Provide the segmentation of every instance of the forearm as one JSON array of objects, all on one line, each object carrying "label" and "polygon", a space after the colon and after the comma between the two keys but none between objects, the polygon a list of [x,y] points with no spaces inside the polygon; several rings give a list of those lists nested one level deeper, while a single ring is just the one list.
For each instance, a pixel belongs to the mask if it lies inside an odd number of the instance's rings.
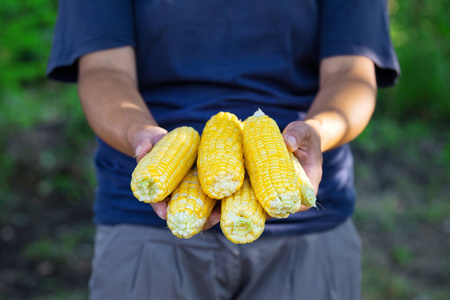
[{"label": "forearm", "polygon": [[80,73],[79,79],[78,90],[80,99],[87,121],[95,133],[108,144],[118,150],[131,156],[135,155],[135,150],[132,145],[133,138],[136,132],[148,127],[157,126],[156,122],[149,111],[139,93],[134,79],[123,72],[111,69],[101,68],[90,68]]},{"label": "forearm", "polygon": [[364,129],[367,125],[372,115],[375,108],[376,98],[376,83],[373,66],[371,62],[363,61],[363,63],[348,69],[341,70],[321,79],[321,88],[306,117],[305,122],[312,126],[318,133],[320,137],[322,152],[338,147],[356,138]]}]

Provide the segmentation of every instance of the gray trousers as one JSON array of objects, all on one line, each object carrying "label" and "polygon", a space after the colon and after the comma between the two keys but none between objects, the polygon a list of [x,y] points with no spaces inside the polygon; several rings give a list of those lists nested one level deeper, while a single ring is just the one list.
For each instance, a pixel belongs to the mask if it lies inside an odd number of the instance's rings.
[{"label": "gray trousers", "polygon": [[245,245],[234,245],[220,233],[206,232],[187,240],[177,239],[169,230],[135,225],[99,226],[97,230],[93,263],[93,270],[89,284],[91,300],[135,300],[140,299],[164,300],[169,299],[206,300],[224,299],[247,300],[283,299],[322,300],[360,300],[361,250],[361,240],[350,219],[333,229],[323,233],[277,237],[262,237],[253,243]]}]

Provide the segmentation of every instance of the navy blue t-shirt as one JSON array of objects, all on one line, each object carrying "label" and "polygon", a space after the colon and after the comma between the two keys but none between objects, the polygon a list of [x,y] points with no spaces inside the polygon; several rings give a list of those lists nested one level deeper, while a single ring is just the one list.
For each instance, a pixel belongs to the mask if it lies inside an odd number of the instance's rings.
[{"label": "navy blue t-shirt", "polygon": [[[289,123],[303,118],[318,91],[320,59],[338,55],[363,55],[373,60],[376,66],[377,82],[379,86],[391,86],[399,75],[399,65],[390,40],[386,0],[198,0],[181,1],[149,0],[61,0],[52,49],[47,70],[48,78],[70,82],[77,81],[77,59],[90,52],[131,45],[135,48],[140,92],[159,125],[169,131],[179,126],[192,126],[200,132],[209,118],[220,111],[230,111],[243,120],[259,108],[277,121],[281,130]],[[324,207],[292,215],[287,219],[267,221],[265,234],[279,234],[317,232],[334,227],[351,215],[354,209],[353,160],[349,146],[345,145],[337,149],[324,153],[323,178],[320,184],[317,201]],[[142,203],[133,197],[130,188],[131,173],[136,165],[135,159],[118,152],[97,138],[98,148],[95,158],[98,182],[94,211],[96,224],[110,224],[129,223],[166,227],[165,221],[159,219],[148,204]]]}]

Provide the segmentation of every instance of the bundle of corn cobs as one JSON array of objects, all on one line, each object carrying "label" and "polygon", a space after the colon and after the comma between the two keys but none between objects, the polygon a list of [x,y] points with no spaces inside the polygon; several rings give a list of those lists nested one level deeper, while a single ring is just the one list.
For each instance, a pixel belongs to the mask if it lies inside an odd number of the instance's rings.
[{"label": "bundle of corn cobs", "polygon": [[276,122],[259,110],[255,114],[242,122],[232,113],[220,112],[208,121],[200,138],[198,132],[190,127],[178,127],[162,138],[146,156],[140,160],[132,175],[131,188],[136,198],[143,202],[154,203],[165,200],[171,194],[167,209],[167,223],[173,234],[181,238],[189,238],[201,231],[216,204],[216,199],[221,199],[221,215],[220,226],[226,237],[234,243],[250,243],[257,239],[264,230],[266,214],[276,218],[287,218],[289,214],[298,212],[301,204],[311,207],[317,205],[314,190],[302,167],[293,154],[288,151]]}]

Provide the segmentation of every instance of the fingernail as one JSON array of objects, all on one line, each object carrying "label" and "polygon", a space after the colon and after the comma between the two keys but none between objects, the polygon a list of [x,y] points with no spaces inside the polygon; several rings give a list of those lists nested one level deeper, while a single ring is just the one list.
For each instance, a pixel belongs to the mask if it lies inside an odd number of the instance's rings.
[{"label": "fingernail", "polygon": [[289,135],[289,136],[286,137],[286,141],[289,146],[291,147],[295,147],[297,143],[296,139],[294,137]]},{"label": "fingernail", "polygon": [[217,224],[217,222],[218,224],[220,220],[220,216],[216,216],[218,217],[213,217],[213,219],[211,221],[211,225],[213,226]]},{"label": "fingernail", "polygon": [[158,216],[162,219],[163,219],[162,212],[160,209],[156,209],[155,211]]},{"label": "fingernail", "polygon": [[135,154],[138,155],[139,155],[142,148],[142,146],[140,145],[138,145],[135,150]]}]

